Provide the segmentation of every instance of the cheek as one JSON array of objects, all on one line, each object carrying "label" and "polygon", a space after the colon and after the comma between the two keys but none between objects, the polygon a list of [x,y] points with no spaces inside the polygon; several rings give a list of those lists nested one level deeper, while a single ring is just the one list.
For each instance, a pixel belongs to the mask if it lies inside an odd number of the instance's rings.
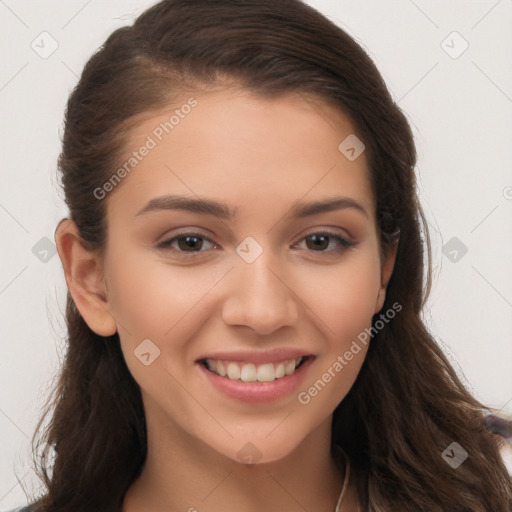
[{"label": "cheek", "polygon": [[378,257],[372,252],[362,252],[354,253],[350,261],[345,265],[341,264],[326,276],[318,277],[317,281],[318,285],[307,302],[313,305],[314,310],[326,324],[329,338],[334,338],[341,342],[355,336],[371,324],[371,320],[375,310],[380,286],[380,269]]},{"label": "cheek", "polygon": [[[208,318],[220,289],[224,289],[223,296],[230,296],[229,290],[223,288],[222,278],[232,267],[232,263],[226,260],[216,263],[201,265],[179,265],[175,263],[166,263],[162,256],[131,246],[126,240],[117,240],[108,253],[105,270],[108,280],[109,305],[120,327],[120,334],[133,345],[149,338],[162,347],[172,338],[174,347],[194,334]],[[308,310],[312,322],[324,325],[323,329],[327,337],[342,340],[355,335],[369,324],[375,309],[380,280],[380,267],[377,247],[370,243],[347,254],[345,259],[336,265],[305,263],[294,265],[284,280],[289,282],[299,309]],[[119,247],[130,247],[130,249],[121,251]],[[186,346],[180,348],[186,356]]]},{"label": "cheek", "polygon": [[197,307],[218,278],[216,278],[217,273],[206,267],[183,266],[166,264],[162,257],[135,250],[116,259],[116,254],[112,252],[111,261],[109,272],[109,299],[113,312],[128,331],[146,336],[152,335],[159,339],[165,336],[177,323],[201,309]]},{"label": "cheek", "polygon": [[[126,362],[132,374],[143,388],[151,387],[154,380],[162,379],[169,384],[169,375],[165,373],[165,369],[172,371],[190,365],[194,357],[195,344],[189,342],[211,316],[213,291],[216,284],[230,268],[225,264],[214,267],[205,266],[182,266],[167,264],[160,258],[150,257],[135,250],[116,259],[114,252],[110,261],[117,261],[117,265],[109,265],[109,302],[119,327],[120,340]],[[143,365],[140,357],[145,339],[152,359],[157,354],[149,369]],[[157,371],[163,372],[156,378]]]},{"label": "cheek", "polygon": [[345,266],[341,265],[330,275],[329,279],[317,279],[318,286],[310,294],[310,303],[314,305],[314,311],[321,318],[326,341],[324,351],[319,355],[318,364],[314,372],[297,395],[298,403],[306,409],[305,414],[315,417],[323,417],[326,411],[333,411],[351,389],[364,362],[371,338],[370,331],[380,284],[380,269],[378,260],[371,252],[361,253]]}]

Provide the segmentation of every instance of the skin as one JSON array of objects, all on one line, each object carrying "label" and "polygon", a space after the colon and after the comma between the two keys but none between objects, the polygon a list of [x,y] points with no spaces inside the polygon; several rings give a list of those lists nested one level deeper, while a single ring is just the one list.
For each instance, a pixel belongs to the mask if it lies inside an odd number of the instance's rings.
[{"label": "skin", "polygon": [[[82,316],[93,331],[105,337],[118,332],[127,366],[141,388],[148,427],[148,457],[141,477],[131,486],[125,498],[123,512],[156,511],[225,511],[227,507],[240,512],[334,510],[344,476],[330,457],[331,413],[353,385],[367,352],[366,346],[306,406],[297,401],[297,392],[306,390],[347,350],[360,333],[371,326],[371,317],[382,309],[395,258],[395,250],[380,258],[375,212],[365,153],[351,162],[337,148],[349,134],[358,133],[348,117],[319,101],[294,94],[267,100],[239,90],[223,89],[194,96],[199,103],[106,198],[108,235],[104,258],[83,248],[75,224],[69,219],[60,223],[55,238],[69,288]],[[316,356],[300,389],[274,402],[251,404],[221,394],[200,377],[196,361],[203,353],[223,349],[269,349],[277,347],[298,347]],[[213,198],[239,210],[232,220],[178,210],[162,210],[136,215],[152,198],[167,194]],[[359,203],[367,214],[351,207],[299,219],[288,216],[295,201],[314,201],[342,195]],[[145,119],[131,132],[127,154],[140,147],[158,123],[169,118],[171,107]],[[157,245],[182,231],[201,234],[194,253],[183,254],[185,244],[174,241],[171,249],[157,249]],[[248,264],[234,250],[248,235],[254,238],[264,251],[254,262]],[[133,353],[144,339],[151,339],[161,354],[147,367]],[[355,243],[346,248],[330,237],[319,250],[307,236],[327,229]],[[261,458],[255,466],[243,464],[236,453],[249,442],[256,446]],[[341,510],[357,510],[352,487]]]}]

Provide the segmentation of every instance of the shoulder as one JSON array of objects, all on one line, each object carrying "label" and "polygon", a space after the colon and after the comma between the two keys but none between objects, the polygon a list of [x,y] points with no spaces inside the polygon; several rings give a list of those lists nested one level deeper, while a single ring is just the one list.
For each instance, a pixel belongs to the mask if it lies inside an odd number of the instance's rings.
[{"label": "shoulder", "polygon": [[18,508],[6,511],[4,512],[30,512],[31,509],[30,506],[27,506],[23,507],[18,507]]}]

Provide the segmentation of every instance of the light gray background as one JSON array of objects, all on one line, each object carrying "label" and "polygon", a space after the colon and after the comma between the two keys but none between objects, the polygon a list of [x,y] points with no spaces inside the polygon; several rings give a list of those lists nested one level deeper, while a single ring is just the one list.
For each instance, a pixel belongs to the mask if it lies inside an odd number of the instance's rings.
[{"label": "light gray background", "polygon": [[[490,405],[512,411],[512,242],[512,66],[512,0],[391,0],[317,0],[309,2],[356,38],[372,56],[393,94],[413,125],[419,154],[418,172],[422,199],[432,230],[435,279],[429,307],[424,318],[476,396]],[[59,354],[63,355],[65,284],[59,259],[44,236],[52,241],[57,222],[67,213],[56,185],[56,168],[65,103],[87,59],[115,28],[128,24],[154,0],[0,0],[1,45],[0,92],[1,117],[0,124],[1,155],[0,226],[2,239],[0,273],[1,342],[0,381],[0,510],[27,503],[15,475],[31,489],[38,484],[29,467],[29,444],[43,399],[58,368]],[[43,54],[51,50],[53,38],[59,47],[49,56]]]}]

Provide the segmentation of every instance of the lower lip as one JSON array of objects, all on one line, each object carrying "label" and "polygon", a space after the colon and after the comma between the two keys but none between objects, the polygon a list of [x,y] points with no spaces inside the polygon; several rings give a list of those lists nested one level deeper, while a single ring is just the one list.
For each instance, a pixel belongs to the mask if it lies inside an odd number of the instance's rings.
[{"label": "lower lip", "polygon": [[199,369],[213,387],[230,397],[247,402],[268,402],[277,400],[290,394],[299,387],[315,357],[308,357],[308,359],[297,369],[292,374],[270,382],[250,382],[236,381],[219,375],[210,371],[200,363],[196,363]]}]

